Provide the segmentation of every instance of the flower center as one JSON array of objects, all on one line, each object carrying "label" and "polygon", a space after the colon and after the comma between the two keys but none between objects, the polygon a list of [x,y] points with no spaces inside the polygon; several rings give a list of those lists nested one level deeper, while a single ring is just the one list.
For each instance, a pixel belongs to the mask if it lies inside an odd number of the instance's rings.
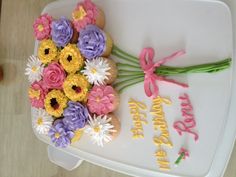
[{"label": "flower center", "polygon": [[56,99],[57,98],[52,98],[50,101],[51,107],[55,108],[53,109],[55,110],[59,108],[59,105]]},{"label": "flower center", "polygon": [[37,71],[37,67],[35,66],[33,66],[32,69],[33,72],[36,72]]},{"label": "flower center", "polygon": [[49,48],[48,48],[44,50],[45,55],[48,55],[50,50]]},{"label": "flower center", "polygon": [[44,28],[42,24],[39,24],[38,27],[37,27],[40,32],[43,31]]},{"label": "flower center", "polygon": [[37,121],[38,126],[39,125],[42,125],[43,124],[43,120],[42,117],[39,117]]},{"label": "flower center", "polygon": [[40,95],[40,90],[35,90],[31,88],[30,87],[28,94],[29,92],[29,96],[30,98],[34,98],[39,99]]},{"label": "flower center", "polygon": [[82,91],[81,87],[75,86],[76,85],[72,86],[72,89],[75,90],[76,93],[80,93]]},{"label": "flower center", "polygon": [[54,137],[58,139],[60,136],[61,135],[57,132],[57,134],[56,132],[54,136],[56,136]]},{"label": "flower center", "polygon": [[99,103],[101,99],[99,98],[101,97],[97,97],[96,100],[97,103]]},{"label": "flower center", "polygon": [[92,74],[96,74],[97,72],[98,71],[94,68],[91,69]]},{"label": "flower center", "polygon": [[83,7],[81,5],[78,10],[74,11],[72,15],[74,20],[82,20],[87,14]]},{"label": "flower center", "polygon": [[100,127],[98,126],[96,126],[93,128],[94,132],[98,133],[100,131]]},{"label": "flower center", "polygon": [[72,59],[72,56],[70,54],[67,58],[67,60],[69,63]]}]

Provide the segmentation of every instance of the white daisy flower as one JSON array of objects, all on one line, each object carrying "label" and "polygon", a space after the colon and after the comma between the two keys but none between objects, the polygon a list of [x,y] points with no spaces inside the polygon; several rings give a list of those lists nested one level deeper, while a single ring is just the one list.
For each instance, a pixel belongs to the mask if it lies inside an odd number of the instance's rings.
[{"label": "white daisy flower", "polygon": [[42,77],[43,68],[44,68],[42,63],[39,59],[39,58],[33,55],[31,56],[30,56],[28,60],[27,67],[25,70],[25,75],[28,75],[28,79],[30,83],[32,83],[36,81],[40,81]]},{"label": "white daisy flower", "polygon": [[113,129],[114,127],[113,125],[109,123],[112,120],[106,115],[101,116],[103,115],[98,116],[94,115],[94,117],[89,116],[89,119],[88,124],[85,130],[85,132],[89,134],[93,142],[94,144],[95,142],[98,146],[102,146],[103,148],[103,144],[111,141],[112,139],[112,135],[110,134],[117,131]]},{"label": "white daisy flower", "polygon": [[97,57],[92,60],[88,61],[85,62],[85,66],[84,70],[81,71],[86,77],[88,79],[89,83],[97,85],[102,85],[104,84],[104,80],[107,79],[110,74],[108,71],[109,71],[110,67],[107,61],[105,60],[101,57]]},{"label": "white daisy flower", "polygon": [[34,129],[40,134],[44,134],[47,135],[49,130],[51,127],[53,122],[53,118],[43,109],[39,108],[40,109],[35,109],[35,111],[33,113],[33,123],[32,121]]}]

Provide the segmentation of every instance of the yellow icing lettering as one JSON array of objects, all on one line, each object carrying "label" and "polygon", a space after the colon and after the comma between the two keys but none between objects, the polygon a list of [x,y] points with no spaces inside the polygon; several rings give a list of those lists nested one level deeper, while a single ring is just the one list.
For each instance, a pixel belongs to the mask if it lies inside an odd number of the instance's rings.
[{"label": "yellow icing lettering", "polygon": [[159,165],[159,169],[162,170],[170,170],[170,163],[167,158],[167,154],[166,151],[165,151],[160,148],[164,145],[165,145],[171,148],[173,145],[171,141],[170,142],[168,127],[167,123],[165,119],[165,115],[163,109],[162,104],[170,105],[171,104],[171,100],[166,98],[163,98],[159,96],[157,96],[154,100],[153,98],[153,102],[150,113],[153,117],[152,121],[153,123],[154,130],[160,130],[160,134],[158,136],[154,136],[153,139],[154,144],[156,145],[158,149],[157,150],[155,154],[155,155],[157,159],[157,164]]},{"label": "yellow icing lettering", "polygon": [[131,98],[130,97],[130,101],[128,102],[131,107],[133,106],[143,110],[146,110],[147,108],[145,103],[137,101]]},{"label": "yellow icing lettering", "polygon": [[154,136],[153,140],[155,145],[158,146],[165,145],[171,147],[173,147],[173,145],[171,141],[169,140],[168,136],[166,136],[162,134],[163,135],[158,136],[160,137]]},{"label": "yellow icing lettering", "polygon": [[137,101],[131,98],[130,97],[129,103],[128,101],[131,117],[132,115],[133,125],[134,126],[131,130],[131,131],[133,134],[133,138],[135,139],[142,138],[144,137],[143,132],[143,124],[147,124],[146,115],[146,113],[140,112],[147,109],[146,105],[142,102]]}]

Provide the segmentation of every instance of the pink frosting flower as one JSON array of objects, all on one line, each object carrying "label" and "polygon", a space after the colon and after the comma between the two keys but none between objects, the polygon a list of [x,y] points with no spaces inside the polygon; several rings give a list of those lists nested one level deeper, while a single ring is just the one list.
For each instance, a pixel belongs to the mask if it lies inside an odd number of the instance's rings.
[{"label": "pink frosting flower", "polygon": [[66,76],[65,72],[61,65],[60,65],[56,62],[54,62],[50,64],[43,70],[43,81],[45,85],[48,89],[61,89]]},{"label": "pink frosting flower", "polygon": [[42,15],[36,19],[33,25],[34,31],[34,32],[36,39],[40,40],[47,39],[50,37],[51,29],[50,24],[51,26],[52,18],[52,17],[47,14],[44,14]]},{"label": "pink frosting flower", "polygon": [[84,0],[84,2],[82,2],[78,3],[76,8],[75,9],[72,14],[73,19],[73,23],[75,28],[78,32],[86,26],[86,25],[91,24],[95,24],[96,22],[96,18],[98,14],[98,10],[95,4],[90,1],[92,0]]},{"label": "pink frosting flower", "polygon": [[107,114],[114,111],[116,108],[117,104],[116,91],[110,86],[94,86],[90,92],[88,96],[88,102],[87,104],[90,112],[98,114],[98,115]]},{"label": "pink frosting flower", "polygon": [[44,85],[43,81],[35,81],[31,86],[29,90],[29,95],[30,101],[32,106],[38,108],[44,108],[44,100],[48,92],[48,91],[44,86]]}]

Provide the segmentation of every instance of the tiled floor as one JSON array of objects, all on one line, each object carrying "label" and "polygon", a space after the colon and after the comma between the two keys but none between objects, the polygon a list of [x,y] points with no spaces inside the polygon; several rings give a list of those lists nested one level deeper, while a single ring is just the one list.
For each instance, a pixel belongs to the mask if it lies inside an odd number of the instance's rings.
[{"label": "tiled floor", "polygon": [[[31,25],[42,9],[51,0],[2,0],[1,24],[0,53],[0,65],[3,67],[5,76],[3,81],[0,84],[0,133],[1,137],[0,148],[0,177],[73,177],[77,176],[88,177],[127,177],[125,175],[108,170],[85,162],[77,169],[71,172],[66,171],[49,162],[46,151],[46,145],[38,140],[31,131],[30,111],[28,101],[26,98],[26,88],[28,83],[23,75],[27,57],[32,54],[34,46],[34,42]],[[224,177],[236,177],[236,147],[233,153]]]}]

